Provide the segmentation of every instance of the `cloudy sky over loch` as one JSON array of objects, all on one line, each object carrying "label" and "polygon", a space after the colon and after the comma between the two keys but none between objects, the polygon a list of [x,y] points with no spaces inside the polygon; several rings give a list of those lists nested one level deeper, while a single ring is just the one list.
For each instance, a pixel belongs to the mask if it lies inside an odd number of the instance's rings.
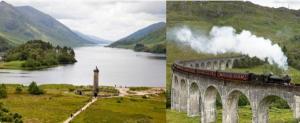
[{"label": "cloudy sky over loch", "polygon": [[53,17],[73,30],[75,30],[87,34],[96,36],[105,39],[114,41],[124,37],[139,29],[154,23],[163,21],[165,22],[166,5],[166,1],[152,1],[136,2],[126,1],[114,1],[84,0],[64,0],[66,1],[58,0],[18,0],[7,0],[5,1],[15,6],[20,6],[29,5]]}]

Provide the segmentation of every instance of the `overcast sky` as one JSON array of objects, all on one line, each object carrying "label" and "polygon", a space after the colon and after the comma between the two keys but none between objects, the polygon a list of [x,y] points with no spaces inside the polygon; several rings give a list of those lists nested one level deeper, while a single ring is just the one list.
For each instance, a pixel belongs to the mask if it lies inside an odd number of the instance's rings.
[{"label": "overcast sky", "polygon": [[113,41],[122,38],[135,31],[139,29],[149,25],[157,22],[166,21],[166,2],[162,1],[138,1],[123,1],[117,0],[113,2],[112,1],[94,0],[4,0],[7,2],[15,6],[22,6],[26,5],[31,6],[41,11],[50,15],[73,30],[76,30],[86,34],[93,35],[105,39],[111,40]]},{"label": "overcast sky", "polygon": [[[141,1],[115,0],[117,1],[101,0],[4,0],[7,2],[15,6],[19,6],[28,5],[33,7],[41,11],[50,15],[70,28],[79,31],[83,33],[93,35],[105,39],[111,40],[113,41],[121,38],[139,29],[149,25],[157,22],[166,21],[166,2],[162,1]],[[300,0],[246,0],[261,5],[271,7],[284,7],[292,9],[300,9]]]},{"label": "overcast sky", "polygon": [[280,7],[285,7],[291,9],[299,10],[300,8],[300,0],[248,0],[246,1],[250,1],[257,4],[264,6],[277,8]]}]

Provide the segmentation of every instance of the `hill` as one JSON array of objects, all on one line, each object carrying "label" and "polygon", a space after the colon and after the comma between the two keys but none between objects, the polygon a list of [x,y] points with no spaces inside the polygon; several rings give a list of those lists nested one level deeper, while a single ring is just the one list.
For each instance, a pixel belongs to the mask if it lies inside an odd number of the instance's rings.
[{"label": "hill", "polygon": [[104,39],[94,36],[86,34],[84,34],[78,31],[72,31],[74,32],[79,36],[83,38],[84,39],[96,44],[107,44],[111,43],[111,41]]},{"label": "hill", "polygon": [[0,48],[0,52],[6,51],[7,50],[11,48],[13,46],[8,42],[10,41],[0,36],[0,45],[1,43]]},{"label": "hill", "polygon": [[272,8],[260,6],[249,2],[236,1],[234,2],[172,2],[169,4],[167,6],[168,27],[172,27],[186,25],[194,29],[203,31],[208,33],[210,29],[214,26],[231,26],[237,30],[237,34],[243,30],[248,30],[257,36],[266,38],[271,39],[274,43],[278,43],[280,47],[286,50],[285,53],[288,57],[288,61],[289,65],[300,70],[300,51],[298,50],[300,47],[300,10],[292,10],[285,8]]},{"label": "hill", "polygon": [[67,27],[52,17],[29,6],[15,7],[3,1],[0,4],[0,36],[1,36],[9,40],[12,44],[17,45],[22,44],[29,40],[42,40],[50,42],[55,45],[68,46],[78,46],[83,44],[92,43],[82,38],[73,32]]},{"label": "hill", "polygon": [[164,53],[166,52],[165,47],[166,36],[165,35],[166,29],[166,25],[164,22],[160,22],[148,26],[137,31],[109,45],[111,47],[127,48],[134,49],[137,51],[142,51],[158,53]]}]

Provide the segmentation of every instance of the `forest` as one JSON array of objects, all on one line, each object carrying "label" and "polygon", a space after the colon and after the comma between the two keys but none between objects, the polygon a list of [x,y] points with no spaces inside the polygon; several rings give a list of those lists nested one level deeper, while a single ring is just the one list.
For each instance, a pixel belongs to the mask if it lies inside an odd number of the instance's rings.
[{"label": "forest", "polygon": [[73,49],[69,47],[54,46],[48,42],[45,42],[41,40],[31,40],[26,43],[12,49],[5,53],[3,57],[4,62],[23,61],[20,63],[22,63],[21,67],[27,69],[39,69],[62,64],[71,64],[76,62],[75,55],[75,53]]}]

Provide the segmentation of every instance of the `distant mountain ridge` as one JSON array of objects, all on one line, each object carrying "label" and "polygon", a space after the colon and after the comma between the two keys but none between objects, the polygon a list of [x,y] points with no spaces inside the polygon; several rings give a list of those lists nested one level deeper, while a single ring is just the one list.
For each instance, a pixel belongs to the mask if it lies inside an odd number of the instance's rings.
[{"label": "distant mountain ridge", "polygon": [[165,23],[163,22],[157,22],[159,23],[155,23],[150,25],[135,32],[111,44],[110,46],[115,46],[125,44],[130,44],[139,42],[140,40],[141,39],[151,33],[160,29],[165,28]]},{"label": "distant mountain ridge", "polygon": [[93,43],[98,44],[107,44],[111,43],[111,41],[104,39],[94,36],[86,34],[84,34],[78,31],[72,31],[75,32],[78,36],[82,37],[82,38],[87,40]]},{"label": "distant mountain ridge", "polygon": [[135,46],[141,47],[139,46],[145,47],[140,51],[163,53],[165,52],[166,38],[165,34],[166,30],[166,23],[164,22],[159,22],[150,25],[135,32],[109,45],[111,47],[127,48],[134,49],[137,47]]},{"label": "distant mountain ridge", "polygon": [[15,7],[1,0],[0,5],[0,36],[8,40],[15,45],[21,44],[29,40],[41,40],[49,42],[55,45],[68,46],[81,46],[79,45],[94,43],[79,36],[67,27],[52,17],[34,8],[29,6],[25,6]]}]

